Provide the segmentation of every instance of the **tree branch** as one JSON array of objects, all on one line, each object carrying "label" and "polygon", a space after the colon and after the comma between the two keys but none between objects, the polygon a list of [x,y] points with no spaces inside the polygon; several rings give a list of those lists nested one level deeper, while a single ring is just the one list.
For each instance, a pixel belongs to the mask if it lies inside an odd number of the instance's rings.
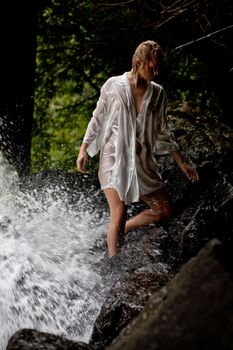
[{"label": "tree branch", "polygon": [[191,45],[195,43],[203,40],[219,33],[226,30],[231,29],[233,28],[233,25],[230,25],[230,26],[223,28],[214,32],[208,34],[197,39],[195,39],[191,41],[181,45],[175,48],[175,50],[182,49],[184,47]]},{"label": "tree branch", "polygon": [[132,3],[138,0],[127,0],[129,1],[125,1],[118,3],[114,4],[110,3],[96,3],[99,5],[109,7],[119,6],[126,5],[130,3]]}]

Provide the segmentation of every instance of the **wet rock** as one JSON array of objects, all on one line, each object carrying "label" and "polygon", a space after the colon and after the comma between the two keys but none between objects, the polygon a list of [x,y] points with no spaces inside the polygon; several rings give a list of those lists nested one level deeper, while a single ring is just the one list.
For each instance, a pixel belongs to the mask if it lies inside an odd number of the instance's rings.
[{"label": "wet rock", "polygon": [[166,238],[166,232],[161,228],[157,228],[156,234],[152,233],[150,228],[141,230],[139,229],[132,232],[127,235],[121,252],[116,256],[106,261],[101,272],[105,286],[112,284],[97,318],[95,322],[90,342],[92,344],[102,344],[107,345],[117,336],[121,329],[127,325],[142,309],[145,303],[152,293],[156,291],[163,286],[174,276],[169,265],[165,263],[163,253],[160,248],[161,241]]},{"label": "wet rock", "polygon": [[57,169],[51,169],[41,172],[37,173],[33,173],[29,175],[20,178],[20,185],[22,189],[28,189],[32,190],[36,188],[36,189],[40,189],[46,187],[55,188],[57,185],[63,189],[62,185],[66,189],[78,190],[82,189],[83,191],[88,190],[93,187],[95,189],[99,189],[99,185],[97,175],[93,174],[69,173],[63,170]]},{"label": "wet rock", "polygon": [[13,335],[8,344],[7,350],[46,350],[93,350],[94,348],[84,343],[80,342],[74,342],[55,335],[37,331],[32,329],[22,329]]},{"label": "wet rock", "polygon": [[193,106],[185,105],[181,105],[171,111],[170,119],[173,131],[180,146],[180,150],[186,160],[197,168],[201,180],[197,183],[190,183],[171,159],[170,157],[160,157],[159,161],[166,187],[173,201],[173,219],[163,225],[167,233],[167,238],[162,244],[162,248],[166,255],[165,260],[176,268],[198,253],[198,252],[210,239],[217,238],[226,243],[232,241],[232,222],[233,172],[232,160],[233,152],[232,142],[233,138],[233,130],[227,126],[219,123],[216,119],[210,120],[200,115]]},{"label": "wet rock", "polygon": [[151,294],[166,284],[171,277],[170,271],[166,267],[164,264],[158,263],[148,267],[127,275],[115,283],[102,307],[100,312],[95,322],[91,340],[91,344],[109,344],[119,333],[142,309],[146,301]]},{"label": "wet rock", "polygon": [[[226,243],[232,242],[233,238],[233,220],[232,216],[233,206],[233,185],[229,176],[225,174],[211,186],[206,191],[200,198],[200,201],[196,209],[192,214],[188,223],[180,234],[180,252],[182,256],[182,260],[185,261],[197,253],[202,246],[208,241],[213,238],[217,238]],[[186,215],[185,210],[183,215]]]},{"label": "wet rock", "polygon": [[125,349],[123,350],[142,349],[153,350],[157,349],[161,350],[176,349],[182,350],[193,349],[202,349],[225,350],[233,349],[232,335],[233,333],[233,296],[232,292],[233,288],[233,281],[232,276],[233,268],[231,252],[228,248],[223,246],[218,240],[212,240],[200,251],[198,255],[187,262],[179,273],[164,287],[152,295],[141,312],[120,334],[107,349],[112,350]]},{"label": "wet rock", "polygon": [[166,238],[167,234],[162,227],[156,227],[155,231],[151,235],[152,227],[145,227],[143,228],[139,228],[127,234],[124,240],[121,251],[119,254],[111,258],[112,259],[107,258],[105,262],[102,266],[100,273],[104,280],[111,280],[113,283],[118,280],[124,277],[125,273],[132,273],[140,269],[154,264],[160,262],[164,262],[163,255],[160,246],[162,241]]},{"label": "wet rock", "polygon": [[107,205],[106,200],[103,193],[100,189],[98,178],[96,174],[69,173],[62,170],[49,170],[38,173],[34,173],[20,178],[19,183],[19,188],[22,193],[32,193],[36,197],[42,197],[49,191],[53,199],[62,198],[69,204],[73,205],[74,207],[81,202],[83,207],[85,207],[90,211],[99,207],[100,211],[106,209]]},{"label": "wet rock", "polygon": [[193,256],[195,256],[202,247],[210,240],[214,238],[217,238],[224,243],[231,244],[233,240],[233,221],[232,217],[233,201],[233,172],[229,171],[229,174],[225,173],[219,172],[214,180],[201,193],[199,192],[197,197],[189,193],[185,207],[185,208],[176,214],[174,217],[166,227],[167,235],[167,240],[162,248],[167,252],[167,258],[171,265],[181,265]]},{"label": "wet rock", "polygon": [[101,272],[105,284],[109,286],[109,280],[113,284],[107,295],[104,303],[95,322],[90,344],[109,344],[117,335],[123,327],[127,325],[142,309],[146,301],[151,294],[166,284],[173,276],[170,266],[163,261],[163,253],[160,248],[160,243],[166,234],[162,228],[157,228],[156,235],[151,234],[150,229],[136,230],[126,237],[122,250],[118,255],[106,260]]},{"label": "wet rock", "polygon": [[158,157],[158,159],[166,186],[172,198],[173,202],[183,209],[186,204],[186,196],[191,193],[195,198],[216,178],[218,171],[224,169],[227,174],[229,167],[232,169],[231,162],[233,151],[232,143],[233,137],[233,129],[223,124],[219,123],[216,118],[210,119],[201,115],[194,109],[187,105],[184,110],[182,103],[177,107],[172,109],[169,116],[171,128],[179,145],[181,154],[190,164],[196,167],[200,174],[200,183],[196,186],[187,181],[186,177],[174,163],[171,157]]}]

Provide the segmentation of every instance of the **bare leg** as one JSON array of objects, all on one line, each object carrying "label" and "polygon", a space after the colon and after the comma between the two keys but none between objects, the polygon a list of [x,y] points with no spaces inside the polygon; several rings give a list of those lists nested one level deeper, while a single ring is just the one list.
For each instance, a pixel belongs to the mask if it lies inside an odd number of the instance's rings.
[{"label": "bare leg", "polygon": [[169,218],[171,214],[171,203],[168,194],[164,188],[146,195],[141,196],[141,199],[150,206],[150,209],[145,210],[131,219],[126,222],[125,233],[137,227],[145,226],[146,225],[157,222],[161,220]]},{"label": "bare leg", "polygon": [[112,188],[108,188],[104,190],[104,192],[106,197],[109,205],[110,211],[110,220],[107,237],[108,251],[109,257],[110,257],[119,253],[121,244],[121,239],[124,234],[126,218],[126,207],[124,202],[120,200],[119,196],[116,190]]}]

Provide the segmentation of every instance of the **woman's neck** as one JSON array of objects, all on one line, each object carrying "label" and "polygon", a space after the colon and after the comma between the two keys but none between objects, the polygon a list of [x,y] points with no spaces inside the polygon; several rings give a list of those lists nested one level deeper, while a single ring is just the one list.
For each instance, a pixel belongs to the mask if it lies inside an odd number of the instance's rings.
[{"label": "woman's neck", "polygon": [[137,80],[136,77],[133,73],[133,70],[132,70],[127,73],[127,75],[129,80],[131,84],[134,88],[143,88],[147,86],[147,81],[143,78],[139,76],[138,76]]}]

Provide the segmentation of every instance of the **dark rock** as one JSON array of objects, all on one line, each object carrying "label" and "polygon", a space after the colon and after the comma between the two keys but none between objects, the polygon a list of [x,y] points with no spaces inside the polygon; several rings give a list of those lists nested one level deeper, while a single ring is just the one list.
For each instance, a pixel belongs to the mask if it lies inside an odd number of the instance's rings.
[{"label": "dark rock", "polygon": [[182,260],[186,261],[187,259],[196,254],[203,245],[212,238],[217,238],[226,243],[230,243],[233,238],[233,220],[232,216],[233,208],[233,188],[232,183],[229,182],[229,176],[224,175],[211,186],[206,191],[203,196],[200,197],[200,202],[187,225],[181,233],[180,238],[180,247],[182,256]]},{"label": "dark rock", "polygon": [[210,349],[217,350],[228,350],[233,349],[233,296],[232,259],[231,252],[216,240],[212,240],[199,252],[198,256],[188,261],[172,281],[151,296],[143,310],[120,334],[107,349],[112,350],[125,349],[123,350],[142,349],[153,350],[157,349],[162,350],[171,350],[175,349],[184,350]]},{"label": "dark rock", "polygon": [[232,173],[225,174],[219,173],[218,177],[211,183],[206,188],[197,198],[190,196],[185,208],[178,214],[174,218],[167,227],[167,237],[166,247],[162,247],[169,255],[168,261],[172,264],[171,259],[176,264],[180,264],[181,265],[193,256],[195,256],[202,247],[210,240],[214,238],[217,238],[224,243],[230,244],[233,240],[233,223],[232,219],[233,199]]},{"label": "dark rock", "polygon": [[101,272],[106,286],[109,285],[109,281],[113,284],[107,295],[106,299],[95,322],[90,344],[109,344],[125,325],[137,315],[142,309],[146,301],[152,293],[166,284],[173,276],[170,266],[163,261],[163,254],[159,247],[161,241],[167,233],[161,228],[157,228],[156,235],[151,233],[151,229],[136,230],[129,235],[127,235],[121,252],[116,256],[106,260]]},{"label": "dark rock", "polygon": [[[106,294],[106,298],[95,322],[91,338],[91,343],[108,344],[119,332],[142,308],[145,302],[151,294],[153,290],[157,290],[158,287],[165,284],[171,276],[170,266],[162,262],[163,256],[155,239],[147,232],[142,233],[137,231],[132,236],[127,238],[121,252],[118,255],[111,258],[105,258],[99,271],[102,277],[102,282],[105,286]],[[148,245],[153,241],[150,248]]]},{"label": "dark rock", "polygon": [[94,348],[82,342],[74,342],[55,335],[37,331],[32,329],[23,329],[14,334],[8,343],[7,350],[27,350],[31,349],[36,350],[91,350]]},{"label": "dark rock", "polygon": [[171,111],[170,119],[171,127],[174,133],[184,159],[188,161],[191,165],[195,166],[200,174],[200,184],[196,185],[190,184],[185,175],[183,175],[170,157],[158,157],[158,161],[161,167],[161,171],[168,190],[174,203],[177,204],[183,208],[186,203],[187,192],[195,197],[214,180],[218,171],[223,169],[227,173],[230,167],[232,170],[232,157],[233,149],[232,145],[233,135],[233,129],[225,125],[220,123],[214,118],[210,120],[200,115],[196,111],[192,111],[192,118],[190,118],[190,113],[186,110],[191,108],[186,105],[185,110],[182,105]]},{"label": "dark rock", "polygon": [[129,274],[117,281],[109,293],[107,300],[105,301],[95,322],[93,332],[91,338],[91,343],[109,344],[119,333],[142,309],[146,301],[152,293],[156,291],[168,282],[172,276],[168,268],[166,268],[164,264],[158,263],[141,269],[131,274]]},{"label": "dark rock", "polygon": [[190,183],[171,159],[170,157],[158,157],[166,187],[173,201],[173,219],[162,225],[167,233],[167,238],[162,243],[161,248],[165,253],[165,261],[175,268],[178,268],[191,257],[196,255],[201,248],[212,238],[217,238],[224,242],[230,243],[233,237],[232,232],[232,222],[233,174],[232,160],[233,152],[232,142],[233,138],[233,130],[227,126],[219,123],[216,119],[210,120],[200,115],[188,105],[182,106],[172,111],[170,118],[173,131],[180,146],[181,152],[189,163],[197,167],[199,174],[201,180],[197,183]]}]

